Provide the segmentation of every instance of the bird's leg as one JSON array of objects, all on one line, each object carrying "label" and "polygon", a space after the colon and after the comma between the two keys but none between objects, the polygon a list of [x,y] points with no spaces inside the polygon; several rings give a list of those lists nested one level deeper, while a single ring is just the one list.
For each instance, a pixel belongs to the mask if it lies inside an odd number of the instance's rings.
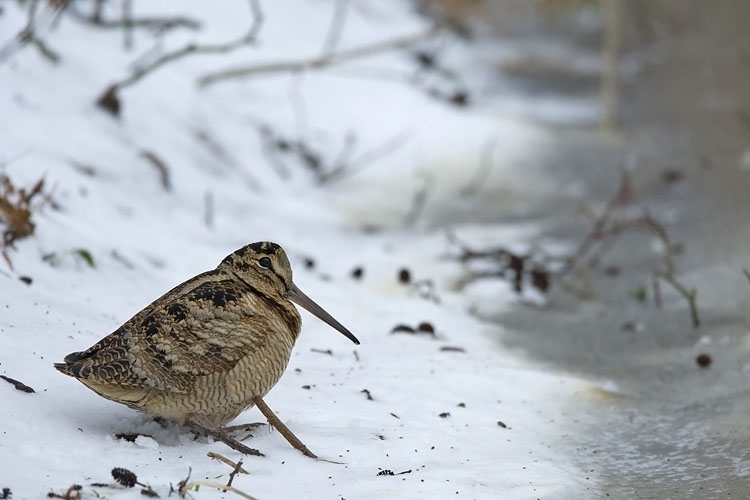
[{"label": "bird's leg", "polygon": [[200,432],[210,436],[216,440],[220,441],[236,451],[246,455],[261,456],[266,456],[257,449],[251,448],[228,436],[223,429],[211,429],[195,422],[189,422],[185,424],[199,432]]},{"label": "bird's leg", "polygon": [[296,449],[303,453],[304,455],[314,459],[319,458],[307,448],[292,432],[287,426],[283,424],[273,411],[269,408],[260,396],[252,398],[255,405],[267,419],[270,425],[277,429],[286,440]]}]

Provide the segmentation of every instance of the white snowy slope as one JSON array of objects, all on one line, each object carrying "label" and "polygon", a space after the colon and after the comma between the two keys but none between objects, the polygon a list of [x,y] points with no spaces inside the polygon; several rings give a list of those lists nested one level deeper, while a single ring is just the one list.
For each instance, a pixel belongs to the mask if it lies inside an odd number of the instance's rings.
[{"label": "white snowy slope", "polygon": [[[0,153],[3,171],[17,187],[30,186],[43,176],[55,206],[46,203],[35,211],[36,232],[8,252],[14,269],[2,262],[0,289],[0,373],[34,387],[35,394],[23,393],[0,379],[0,488],[11,488],[13,500],[39,498],[80,483],[84,498],[144,498],[136,488],[90,486],[111,481],[112,467],[128,468],[163,497],[192,470],[191,479],[226,483],[231,468],[206,456],[211,450],[238,461],[240,454],[175,426],[164,427],[127,408],[101,398],[51,367],[68,353],[87,348],[174,285],[214,266],[227,254],[250,242],[269,239],[283,245],[291,257],[297,285],[361,338],[358,347],[305,312],[302,333],[286,374],[265,400],[313,452],[342,464],[311,460],[290,447],[278,433],[262,428],[248,443],[267,456],[243,458],[248,474],[235,477],[234,486],[258,499],[503,498],[585,498],[596,486],[596,477],[574,466],[557,445],[570,431],[564,408],[593,385],[566,375],[547,372],[501,347],[501,327],[479,323],[468,312],[479,296],[453,293],[449,285],[462,272],[459,264],[446,258],[445,228],[402,225],[426,174],[433,182],[433,205],[448,213],[472,203],[456,195],[474,172],[481,147],[491,137],[502,137],[497,167],[481,188],[492,193],[509,193],[524,182],[522,172],[512,171],[543,139],[533,129],[470,109],[453,108],[398,78],[376,78],[369,73],[408,73],[414,66],[401,51],[305,75],[284,73],[198,88],[197,77],[220,68],[319,55],[327,34],[335,2],[306,0],[294,2],[261,2],[265,19],[256,45],[225,54],[190,57],[162,68],[121,93],[122,114],[116,119],[93,104],[105,86],[128,75],[134,62],[155,43],[152,34],[136,29],[132,51],[123,50],[122,31],[92,28],[65,15],[49,26],[50,14],[40,2],[39,34],[61,57],[59,64],[49,63],[32,45],[22,48],[0,64]],[[318,185],[306,168],[288,160],[284,179],[263,149],[257,127],[262,123],[281,134],[318,146],[329,160],[339,154],[349,133],[357,133],[355,158],[402,134],[406,142],[340,182]],[[188,42],[219,43],[239,37],[251,24],[247,1],[176,2],[135,0],[135,16],[183,15],[202,20],[202,31],[173,30],[160,39],[160,51],[173,50]],[[339,45],[340,49],[423,31],[429,26],[403,2],[352,2]],[[482,243],[522,244],[534,228],[454,224],[455,232]],[[26,12],[15,2],[2,3],[1,38],[8,41],[26,24]],[[413,279],[432,279],[439,302],[424,298],[396,279],[400,268],[409,268]],[[482,307],[519,307],[504,283],[483,291]],[[389,333],[398,324],[415,326],[424,321],[434,325],[436,336]],[[152,152],[167,166],[172,188],[167,191],[143,152]],[[190,494],[196,498],[234,497],[205,485]],[[254,408],[239,417],[236,423],[259,421],[262,416]],[[145,434],[132,443],[114,436],[127,432]],[[213,199],[212,224],[205,224],[207,198]],[[359,280],[350,275],[357,266],[363,269]],[[378,475],[384,468],[403,475]],[[248,186],[248,173],[258,185]]]}]

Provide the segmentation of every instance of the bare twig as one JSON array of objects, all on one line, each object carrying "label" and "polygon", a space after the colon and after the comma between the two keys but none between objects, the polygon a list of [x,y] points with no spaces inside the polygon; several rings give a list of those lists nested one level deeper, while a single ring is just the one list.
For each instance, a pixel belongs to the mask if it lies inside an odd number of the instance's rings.
[{"label": "bare twig", "polygon": [[486,141],[481,150],[479,165],[469,181],[458,191],[461,196],[468,197],[476,194],[479,190],[487,177],[492,170],[494,155],[498,145],[498,138],[491,138]]},{"label": "bare twig", "polygon": [[349,0],[335,0],[333,17],[324,44],[322,52],[325,55],[331,55],[336,51],[343,29],[345,22],[349,4]]},{"label": "bare twig", "polygon": [[432,175],[426,174],[423,178],[423,185],[414,193],[409,211],[407,213],[404,217],[404,226],[411,226],[415,224],[422,213],[426,204],[429,193],[432,188],[434,183],[434,179]]},{"label": "bare twig", "polygon": [[236,451],[237,451],[246,455],[261,456],[265,455],[256,449],[251,448],[228,436],[226,432],[222,429],[211,429],[199,424],[192,422],[188,422],[187,425],[193,428],[197,431],[210,436],[216,440],[220,441]]},{"label": "bare twig", "polygon": [[238,473],[249,474],[246,470],[241,467],[242,461],[240,461],[237,463],[217,453],[213,452],[208,452],[207,456],[212,459],[217,460],[235,469]]},{"label": "bare twig", "polygon": [[[647,212],[638,218],[612,221],[613,215],[616,209],[622,202],[629,190],[629,182],[623,182],[620,191],[608,204],[604,212],[597,220],[592,230],[582,243],[577,252],[569,263],[581,262],[584,256],[591,247],[595,241],[599,242],[598,252],[594,251],[592,255],[599,258],[607,242],[611,243],[616,238],[623,233],[634,230],[639,230],[656,236],[661,242],[663,249],[661,257],[663,268],[655,271],[652,276],[652,286],[655,306],[660,309],[662,302],[660,280],[667,282],[681,295],[687,300],[693,326],[697,327],[701,324],[697,304],[697,289],[689,288],[680,282],[675,275],[674,255],[675,247],[665,226],[654,218]],[[565,267],[563,273],[568,271],[570,267]]]},{"label": "bare twig", "polygon": [[224,43],[202,45],[191,43],[182,48],[165,54],[146,65],[137,69],[128,77],[107,87],[97,100],[98,104],[117,116],[119,112],[119,101],[115,107],[113,101],[117,102],[117,92],[136,83],[149,74],[165,65],[192,54],[215,54],[229,52],[246,45],[253,44],[264,20],[263,14],[258,0],[249,0],[253,20],[249,29],[241,38]]},{"label": "bare twig", "polygon": [[[697,327],[701,324],[697,304],[697,291],[694,287],[690,289],[679,281],[675,276],[674,253],[675,248],[665,226],[654,218],[647,212],[640,217],[616,222],[611,221],[613,213],[618,206],[628,199],[631,189],[629,180],[624,177],[619,192],[608,204],[604,212],[597,221],[592,231],[579,248],[575,258],[580,259],[592,245],[594,240],[604,241],[612,239],[629,230],[640,230],[657,236],[663,245],[662,260],[663,269],[655,271],[652,276],[652,288],[656,307],[662,307],[660,280],[667,282],[681,295],[687,300],[693,326]],[[605,245],[601,244],[600,249]]]},{"label": "bare twig", "polygon": [[[27,22],[26,26],[10,41],[0,50],[0,63],[7,59],[26,45],[30,44],[35,46],[43,56],[53,63],[58,63],[61,57],[47,45],[36,33],[36,19],[39,0],[30,0]],[[66,1],[59,4],[54,4],[53,20],[58,16],[61,11],[66,7]]]},{"label": "bare twig", "polygon": [[653,272],[652,277],[652,287],[655,307],[660,310],[662,306],[661,287],[658,274]]},{"label": "bare twig", "polygon": [[271,165],[283,179],[289,178],[290,173],[282,157],[290,157],[311,172],[317,182],[322,185],[338,180],[358,172],[384,156],[390,154],[405,144],[409,135],[405,132],[399,133],[382,143],[350,160],[356,145],[356,137],[352,132],[346,135],[342,149],[334,160],[329,160],[323,151],[303,140],[286,137],[281,135],[268,125],[262,123],[257,125],[263,152]]},{"label": "bare twig", "polygon": [[10,377],[4,375],[0,375],[0,379],[2,379],[12,384],[17,390],[28,393],[35,393],[35,390],[31,387],[17,380]]},{"label": "bare twig", "polygon": [[343,161],[344,150],[332,169],[326,173],[321,175],[318,180],[322,184],[333,182],[358,172],[382,158],[393,153],[402,147],[408,142],[409,134],[407,131],[402,131],[378,145],[354,158],[348,163]]},{"label": "bare twig", "polygon": [[426,31],[419,33],[391,39],[336,52],[315,57],[284,61],[229,69],[204,75],[198,81],[201,86],[208,86],[227,79],[238,79],[283,72],[292,72],[310,70],[316,70],[354,60],[368,57],[401,48],[405,48],[433,37],[440,32],[440,27],[433,27]]},{"label": "bare twig", "polygon": [[[106,0],[95,0],[92,12],[90,19],[95,23],[101,22],[103,9]],[[71,12],[75,11],[71,8]]]},{"label": "bare twig", "polygon": [[[505,248],[495,248],[488,250],[475,250],[459,240],[453,233],[448,233],[449,240],[460,247],[459,260],[464,263],[480,260],[495,261],[498,267],[478,272],[470,272],[457,281],[455,287],[460,290],[476,280],[491,278],[505,278],[509,273],[514,292],[521,293],[523,289],[524,277],[532,273],[531,269],[539,274],[541,265],[530,265],[533,256],[529,254],[520,255]],[[547,273],[545,269],[544,275],[547,280]]]},{"label": "bare twig", "polygon": [[[589,271],[614,244],[621,235],[635,231],[642,231],[657,237],[662,245],[661,266],[651,275],[655,306],[661,308],[662,302],[660,281],[665,281],[687,300],[693,327],[699,327],[700,321],[697,300],[697,290],[686,286],[676,277],[674,257],[678,247],[673,244],[667,228],[646,211],[639,217],[619,218],[619,212],[633,197],[633,189],[629,174],[623,170],[619,188],[615,194],[607,203],[601,214],[595,218],[591,229],[582,240],[573,254],[566,257],[539,255],[539,250],[523,255],[516,254],[504,248],[494,248],[486,250],[474,250],[459,242],[452,233],[448,233],[449,241],[459,244],[461,249],[458,259],[464,262],[484,259],[495,265],[479,272],[470,271],[455,286],[462,287],[478,279],[504,277],[509,273],[516,292],[522,292],[522,275],[530,277],[532,286],[543,292],[547,291],[550,278],[556,278],[561,287],[579,297],[591,296],[593,292]],[[584,287],[579,290],[563,279],[573,270],[579,275]],[[746,275],[750,281],[750,271],[746,271]]]},{"label": "bare twig", "polygon": [[635,220],[636,227],[649,232],[656,234],[661,241],[664,249],[662,254],[662,258],[664,266],[664,273],[670,276],[674,276],[674,260],[673,256],[674,250],[674,246],[671,241],[669,234],[665,226],[656,220],[647,212],[644,216]]},{"label": "bare twig", "polygon": [[[230,487],[231,487],[235,477],[238,473],[243,472],[246,474],[248,473],[242,468],[242,464],[243,462],[241,460],[236,463],[234,468],[230,474],[226,485],[228,489]],[[222,490],[225,491],[227,490]]]},{"label": "bare twig", "polygon": [[215,209],[213,192],[210,190],[206,190],[204,198],[204,205],[205,209],[204,214],[204,222],[207,228],[212,228],[214,224],[214,215]]},{"label": "bare twig", "polygon": [[650,214],[646,213],[645,215],[632,221],[626,221],[619,226],[615,226],[611,229],[616,232],[630,228],[643,230],[649,233],[654,234],[660,239],[663,247],[662,259],[664,269],[655,271],[652,277],[652,285],[654,293],[654,302],[657,307],[661,307],[661,291],[659,283],[659,279],[663,280],[669,284],[681,295],[687,300],[693,325],[696,329],[701,324],[697,304],[697,290],[693,288],[689,289],[676,278],[674,262],[674,246],[665,226],[653,218]]},{"label": "bare twig", "polygon": [[287,426],[283,424],[279,418],[275,414],[265,403],[261,397],[257,397],[252,400],[256,406],[268,420],[270,425],[277,429],[288,442],[296,449],[303,453],[304,455],[314,459],[319,458],[307,448],[292,432]]},{"label": "bare twig", "polygon": [[122,18],[123,30],[123,46],[125,50],[130,50],[133,45],[133,17],[132,12],[133,8],[132,3],[133,0],[123,0]]},{"label": "bare twig", "polygon": [[618,70],[621,40],[621,28],[623,21],[623,2],[619,0],[602,0],[602,10],[605,17],[604,24],[604,40],[602,44],[601,95],[602,107],[601,126],[606,130],[611,130],[616,123],[619,97],[618,84]]},{"label": "bare twig", "polygon": [[101,0],[97,0],[94,9],[90,15],[85,15],[76,9],[76,2],[71,2],[66,12],[74,18],[80,21],[100,28],[109,29],[134,28],[140,28],[153,31],[157,33],[162,33],[175,28],[184,28],[192,30],[197,30],[201,27],[201,23],[197,20],[182,16],[166,17],[151,17],[135,18],[131,16],[124,16],[119,19],[104,19],[102,16],[101,7],[103,3]]},{"label": "bare twig", "polygon": [[197,486],[206,486],[224,491],[230,491],[240,496],[249,500],[257,500],[256,498],[232,486],[223,485],[217,482],[205,480],[196,480],[198,481],[184,482],[179,485],[179,494],[183,499],[187,494],[188,492]]},{"label": "bare twig", "polygon": [[617,193],[608,202],[603,212],[596,220],[588,234],[581,242],[562,272],[563,275],[574,266],[575,262],[579,262],[583,261],[587,253],[594,243],[602,239],[606,228],[610,223],[613,215],[616,209],[630,201],[633,195],[633,190],[630,175],[627,171],[623,169],[621,175],[620,184]]},{"label": "bare twig", "polygon": [[681,295],[687,300],[693,325],[696,329],[700,324],[700,319],[696,301],[697,297],[697,291],[695,288],[689,289],[677,280],[673,275],[660,271],[656,271],[655,276],[662,279],[668,283]]},{"label": "bare twig", "polygon": [[257,179],[245,168],[241,164],[234,156],[211,135],[207,130],[199,128],[194,128],[193,133],[194,137],[204,146],[209,153],[222,163],[232,169],[252,191],[259,192],[263,189]]},{"label": "bare twig", "polygon": [[349,131],[344,138],[344,143],[338,155],[332,163],[331,170],[318,179],[321,184],[331,179],[331,177],[336,177],[337,173],[346,171],[351,163],[351,157],[354,153],[356,149],[358,138],[357,134],[353,131]]},{"label": "bare twig", "polygon": [[159,176],[160,182],[164,190],[168,192],[171,191],[171,178],[169,169],[164,161],[157,155],[153,152],[148,150],[143,150],[140,155],[145,159],[156,169]]}]

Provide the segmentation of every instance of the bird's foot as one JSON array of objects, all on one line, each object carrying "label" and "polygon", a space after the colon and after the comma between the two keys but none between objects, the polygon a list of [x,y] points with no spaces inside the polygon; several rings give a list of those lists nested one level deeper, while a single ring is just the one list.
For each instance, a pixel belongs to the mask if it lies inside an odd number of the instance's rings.
[{"label": "bird's foot", "polygon": [[223,430],[229,433],[242,432],[251,432],[258,428],[267,424],[263,422],[255,422],[253,423],[242,424],[236,425],[223,427]]},{"label": "bird's foot", "polygon": [[260,456],[264,456],[264,454],[258,450],[247,446],[243,444],[239,441],[231,437],[226,431],[226,429],[211,429],[200,424],[189,422],[187,425],[201,434],[210,436],[215,440],[222,442],[234,450],[246,455]]},{"label": "bird's foot", "polygon": [[230,426],[223,427],[222,430],[228,434],[239,441],[244,441],[248,439],[253,437],[253,432],[259,427],[263,426],[268,424],[260,422],[253,423],[243,424],[238,425]]}]

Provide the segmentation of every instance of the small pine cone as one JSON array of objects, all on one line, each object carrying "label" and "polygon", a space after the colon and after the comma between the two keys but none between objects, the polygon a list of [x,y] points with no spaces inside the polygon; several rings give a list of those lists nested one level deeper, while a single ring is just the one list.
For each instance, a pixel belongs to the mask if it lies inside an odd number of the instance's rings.
[{"label": "small pine cone", "polygon": [[137,483],[137,476],[132,472],[124,468],[113,468],[111,472],[113,478],[120,484],[124,486],[129,488],[134,487]]}]

